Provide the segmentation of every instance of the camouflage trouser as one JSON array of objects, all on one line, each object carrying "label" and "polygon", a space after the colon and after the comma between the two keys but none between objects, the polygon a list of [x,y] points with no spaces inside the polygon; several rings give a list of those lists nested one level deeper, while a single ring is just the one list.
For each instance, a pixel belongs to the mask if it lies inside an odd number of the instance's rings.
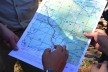
[{"label": "camouflage trouser", "polygon": [[[14,72],[14,65],[17,61],[18,60],[8,55],[11,50],[7,49],[6,45],[1,43],[0,44],[0,72]],[[30,65],[21,61],[19,61],[22,68],[24,72],[43,72],[41,70],[37,69],[37,68]],[[19,36],[24,32],[22,31],[18,31],[15,33]]]}]

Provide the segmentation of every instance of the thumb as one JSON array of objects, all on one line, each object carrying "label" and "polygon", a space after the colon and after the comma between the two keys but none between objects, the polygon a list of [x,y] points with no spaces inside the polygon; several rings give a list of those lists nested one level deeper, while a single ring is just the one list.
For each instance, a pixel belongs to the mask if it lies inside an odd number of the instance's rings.
[{"label": "thumb", "polygon": [[100,71],[100,72],[104,72],[102,71],[107,72],[107,70],[108,62],[106,61],[104,61],[101,66]]}]

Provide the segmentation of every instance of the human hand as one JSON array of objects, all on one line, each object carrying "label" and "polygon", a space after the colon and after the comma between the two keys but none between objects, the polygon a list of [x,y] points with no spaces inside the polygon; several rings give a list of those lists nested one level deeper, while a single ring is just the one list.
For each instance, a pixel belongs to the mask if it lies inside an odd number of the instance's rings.
[{"label": "human hand", "polygon": [[1,36],[1,37],[6,44],[6,45],[11,46],[9,48],[17,50],[18,49],[16,45],[17,42],[19,38],[10,30],[4,26],[5,25],[0,24]]},{"label": "human hand", "polygon": [[[101,44],[98,43],[98,40],[100,40],[99,37],[101,36],[105,37],[103,36],[107,37],[107,33],[106,35],[105,31],[98,29],[97,29],[92,33],[84,33],[85,36],[89,38],[93,38],[91,42],[91,43],[95,48],[99,49],[99,48]],[[101,42],[103,40],[101,37]]]},{"label": "human hand", "polygon": [[108,55],[108,51],[107,53],[108,49],[108,43],[107,45],[108,41],[108,37],[106,33],[105,32],[105,31],[98,29],[96,29],[94,33],[84,33],[85,36],[89,38],[93,38],[91,42],[92,45],[96,48],[102,52],[103,52]]},{"label": "human hand", "polygon": [[54,72],[62,72],[62,71],[64,68],[66,64],[67,58],[68,60],[68,54],[69,56],[67,49],[66,51],[66,46],[63,46],[63,47],[59,45],[56,45],[55,48],[56,50],[51,52],[51,48],[50,50],[49,48],[45,50],[42,56],[42,61],[44,68],[44,70],[54,70]]},{"label": "human hand", "polygon": [[108,72],[108,62],[106,61],[104,61],[104,62],[94,66],[91,68],[91,72]]}]

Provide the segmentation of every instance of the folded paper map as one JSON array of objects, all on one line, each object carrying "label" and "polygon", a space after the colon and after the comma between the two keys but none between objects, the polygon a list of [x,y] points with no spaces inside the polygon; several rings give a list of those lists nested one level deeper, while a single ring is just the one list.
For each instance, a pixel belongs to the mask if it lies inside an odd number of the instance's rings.
[{"label": "folded paper map", "polygon": [[64,69],[64,72],[77,72],[80,65],[88,47],[90,42],[90,39],[88,39],[82,34],[85,32],[93,32],[95,29],[101,16],[107,2],[106,0],[43,0],[41,4],[35,14],[33,18],[27,28],[18,42],[17,45],[19,49],[18,51],[13,51],[9,53],[9,55],[23,61],[41,69],[43,69],[42,60],[42,55],[44,51],[46,48],[50,48],[53,49],[54,47],[54,45],[66,45],[67,49],[69,52],[69,57],[67,61],[67,63]]}]

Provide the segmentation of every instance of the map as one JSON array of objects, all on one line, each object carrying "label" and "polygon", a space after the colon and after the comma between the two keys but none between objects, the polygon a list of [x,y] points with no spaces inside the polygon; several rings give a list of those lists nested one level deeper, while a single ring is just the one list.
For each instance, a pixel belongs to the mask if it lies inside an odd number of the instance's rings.
[{"label": "map", "polygon": [[42,62],[42,55],[45,49],[47,48],[51,48],[53,52],[54,48],[54,45],[66,45],[67,49],[69,52],[69,57],[67,61],[66,68],[65,66],[64,72],[77,72],[83,58],[89,45],[90,41],[90,39],[88,39],[82,34],[85,32],[93,32],[95,29],[101,16],[106,4],[106,0],[43,0],[37,11],[34,16],[24,33],[17,44],[17,45],[19,49],[18,51],[13,51],[8,55],[10,55],[21,60],[30,64],[41,69],[43,69]]}]

